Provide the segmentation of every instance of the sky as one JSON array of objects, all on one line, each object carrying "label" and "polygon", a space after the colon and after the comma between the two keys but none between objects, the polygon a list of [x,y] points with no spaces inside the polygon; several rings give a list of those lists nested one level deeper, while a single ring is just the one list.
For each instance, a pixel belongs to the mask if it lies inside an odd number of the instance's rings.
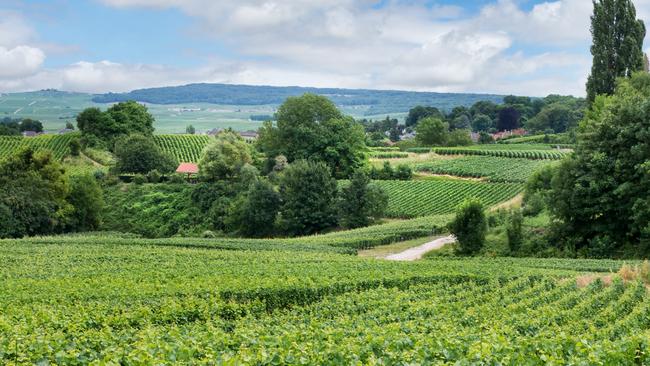
[{"label": "sky", "polygon": [[[61,90],[96,93],[129,91],[133,89],[203,82],[259,85],[328,87],[509,94],[536,96],[563,94],[582,96],[591,63],[589,26],[593,3],[587,0],[293,0],[0,0],[0,92],[28,91],[52,88]],[[639,18],[650,22],[650,0],[634,0]]]}]

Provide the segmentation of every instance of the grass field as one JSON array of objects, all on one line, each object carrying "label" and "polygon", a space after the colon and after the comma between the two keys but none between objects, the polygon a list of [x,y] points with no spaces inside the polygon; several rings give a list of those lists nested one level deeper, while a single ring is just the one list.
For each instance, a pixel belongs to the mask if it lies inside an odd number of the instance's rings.
[{"label": "grass field", "polygon": [[607,286],[597,281],[583,288],[575,280],[588,272],[606,273],[619,270],[620,261],[517,259],[434,259],[411,263],[388,262],[326,252],[294,251],[298,246],[259,251],[250,248],[210,249],[167,244],[155,245],[127,237],[99,236],[41,242],[37,239],[0,241],[0,350],[0,363],[7,365],[30,364],[288,364],[473,364],[477,363],[542,365],[547,364],[647,364],[650,360],[650,298],[643,284],[615,282]]}]

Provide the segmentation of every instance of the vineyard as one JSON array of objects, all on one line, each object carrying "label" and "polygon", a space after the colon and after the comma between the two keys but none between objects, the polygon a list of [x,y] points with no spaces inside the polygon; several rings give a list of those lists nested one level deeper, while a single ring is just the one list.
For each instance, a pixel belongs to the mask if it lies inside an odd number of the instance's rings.
[{"label": "vineyard", "polygon": [[203,150],[212,137],[205,135],[154,135],[154,142],[166,153],[173,157],[178,162],[198,162],[201,156]]},{"label": "vineyard", "polygon": [[128,237],[84,236],[46,243],[33,239],[0,241],[0,277],[0,363],[7,365],[30,364],[460,364],[648,364],[650,360],[650,295],[642,284],[632,282],[625,284],[616,279],[608,286],[597,280],[583,288],[575,280],[585,271],[616,272],[622,262],[542,259],[486,258],[428,260],[412,263],[388,262],[331,253],[298,251],[296,246],[256,252],[246,248],[223,250],[148,244]]},{"label": "vineyard", "polygon": [[74,133],[68,133],[70,134],[58,135],[42,135],[34,137],[10,136],[0,136],[0,159],[10,155],[24,147],[30,147],[36,151],[48,151],[52,152],[55,159],[60,160],[70,154],[69,144],[72,139],[80,137],[79,135]]},{"label": "vineyard", "polygon": [[550,160],[536,160],[517,158],[507,158],[488,156],[464,156],[458,158],[437,160],[416,164],[414,170],[420,172],[475,178],[485,178],[492,182],[515,182],[524,183],[536,170],[553,162]]},{"label": "vineyard", "polygon": [[[445,147],[438,147],[434,148],[417,148],[409,149],[410,152],[423,153],[433,152],[440,155],[468,155],[489,156],[511,158],[522,158],[536,160],[559,160],[566,156],[568,152],[560,150],[531,150],[509,149],[505,148],[495,149],[488,148],[484,149],[459,147],[453,147],[449,148]],[[509,145],[513,147],[518,145]]]},{"label": "vineyard", "polygon": [[387,212],[388,217],[403,218],[452,213],[466,198],[475,198],[481,200],[485,206],[491,206],[510,199],[517,195],[522,189],[522,185],[513,183],[494,183],[476,182],[448,179],[433,179],[431,180],[397,181],[376,181],[375,183],[384,189],[389,197]]}]

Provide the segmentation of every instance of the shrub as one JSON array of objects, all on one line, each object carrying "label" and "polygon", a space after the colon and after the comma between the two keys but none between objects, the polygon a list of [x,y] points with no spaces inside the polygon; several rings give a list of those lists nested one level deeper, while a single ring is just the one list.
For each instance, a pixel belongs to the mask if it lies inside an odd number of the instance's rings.
[{"label": "shrub", "polygon": [[523,216],[520,210],[514,210],[511,214],[508,221],[506,228],[506,232],[508,241],[508,245],[512,253],[518,252],[521,247],[523,240],[523,231],[522,227],[523,223]]},{"label": "shrub", "polygon": [[457,250],[457,254],[466,255],[473,255],[477,253],[483,248],[487,231],[487,220],[482,203],[477,200],[471,199],[466,201],[458,208],[455,219],[450,224],[450,230],[456,236],[458,243]]},{"label": "shrub", "polygon": [[371,183],[369,178],[365,173],[358,171],[354,175],[349,185],[343,188],[338,201],[339,211],[339,221],[342,226],[348,228],[354,228],[366,226],[372,221],[382,217],[386,209],[388,202],[388,197],[384,191],[379,187]]},{"label": "shrub", "polygon": [[159,183],[161,180],[161,175],[158,171],[158,170],[155,169],[147,173],[147,181],[150,183]]},{"label": "shrub", "polygon": [[73,156],[79,156],[80,154],[81,148],[81,144],[79,139],[77,138],[73,138],[75,139],[70,140],[69,144],[70,154]]},{"label": "shrub", "polygon": [[144,175],[140,174],[136,174],[133,178],[132,182],[135,184],[140,185],[141,185],[147,182],[147,178]]}]

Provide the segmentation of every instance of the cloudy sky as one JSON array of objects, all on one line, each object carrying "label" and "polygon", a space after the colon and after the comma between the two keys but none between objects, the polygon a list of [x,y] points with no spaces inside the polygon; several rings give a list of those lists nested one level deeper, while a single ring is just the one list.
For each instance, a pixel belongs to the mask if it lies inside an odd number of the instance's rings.
[{"label": "cloudy sky", "polygon": [[[591,60],[589,52],[589,17],[593,8],[589,0],[303,0],[0,0],[0,92],[25,91],[47,88],[88,92],[128,91],[137,88],[207,82],[265,85],[287,85],[455,92],[483,92],[540,96],[552,93],[582,95]],[[639,17],[650,21],[650,0],[635,0]]]}]

